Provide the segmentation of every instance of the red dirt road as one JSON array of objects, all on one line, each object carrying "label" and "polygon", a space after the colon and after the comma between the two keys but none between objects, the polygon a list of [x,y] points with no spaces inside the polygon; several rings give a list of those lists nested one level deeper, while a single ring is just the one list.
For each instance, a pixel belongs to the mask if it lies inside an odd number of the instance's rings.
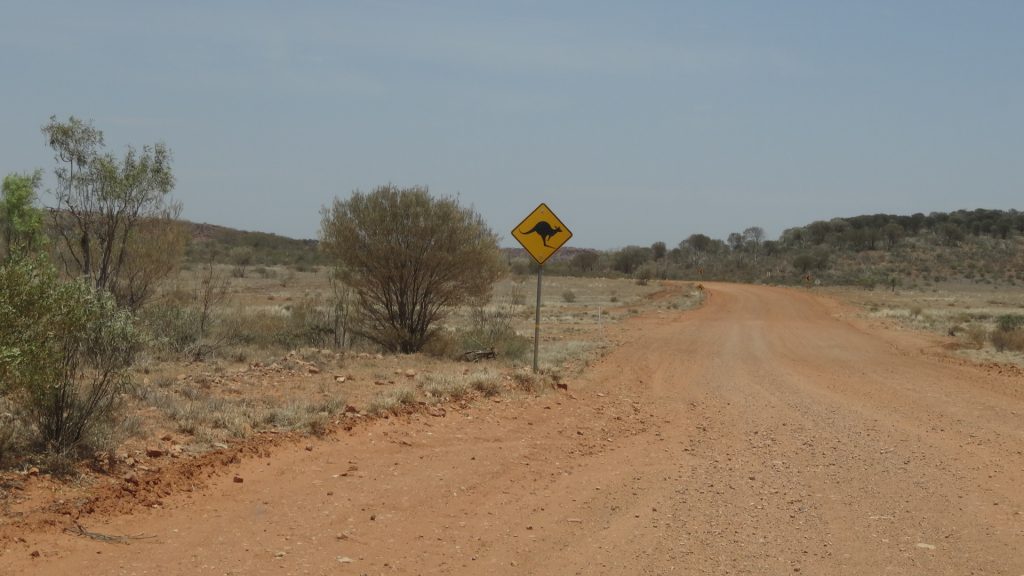
[{"label": "red dirt road", "polygon": [[311,444],[276,448],[270,458],[250,458],[225,469],[202,490],[163,499],[163,508],[124,516],[87,517],[82,524],[96,533],[153,535],[125,546],[50,531],[30,534],[0,554],[0,574],[626,574],[1023,575],[1024,563],[1024,379],[946,357],[924,336],[883,330],[857,321],[845,307],[801,290],[711,284],[712,295],[700,310],[633,319],[621,330],[622,344],[564,392],[449,411],[444,419],[427,416],[381,422]]}]

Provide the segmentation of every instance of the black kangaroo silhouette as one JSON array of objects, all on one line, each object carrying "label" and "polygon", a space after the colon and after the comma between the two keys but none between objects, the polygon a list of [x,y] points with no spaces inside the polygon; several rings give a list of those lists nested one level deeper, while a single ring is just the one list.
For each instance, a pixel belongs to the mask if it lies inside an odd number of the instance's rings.
[{"label": "black kangaroo silhouette", "polygon": [[551,224],[545,221],[539,221],[533,228],[528,231],[519,231],[523,234],[529,234],[536,233],[541,237],[544,246],[551,248],[547,243],[547,240],[558,233],[562,232],[562,227],[552,227]]}]

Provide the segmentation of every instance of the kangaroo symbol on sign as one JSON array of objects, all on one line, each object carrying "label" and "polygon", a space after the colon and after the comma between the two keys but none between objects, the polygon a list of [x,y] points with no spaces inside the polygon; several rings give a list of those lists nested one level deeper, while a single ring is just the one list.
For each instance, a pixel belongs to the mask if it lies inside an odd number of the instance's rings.
[{"label": "kangaroo symbol on sign", "polygon": [[530,234],[535,233],[540,236],[545,247],[552,248],[547,244],[547,240],[558,233],[562,232],[562,227],[553,227],[546,221],[541,220],[533,228],[528,231],[519,231],[523,234]]}]

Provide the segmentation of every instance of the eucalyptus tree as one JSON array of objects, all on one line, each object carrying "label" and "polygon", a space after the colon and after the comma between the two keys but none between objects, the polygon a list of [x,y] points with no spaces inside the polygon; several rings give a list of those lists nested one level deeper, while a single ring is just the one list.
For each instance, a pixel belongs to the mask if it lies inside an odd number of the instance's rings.
[{"label": "eucalyptus tree", "polygon": [[103,133],[89,122],[71,116],[65,123],[52,116],[42,130],[55,154],[57,186],[54,192],[57,207],[52,211],[54,228],[59,244],[58,254],[67,274],[85,277],[95,288],[111,292],[120,304],[134,309],[140,307],[153,293],[156,283],[174,270],[184,253],[184,236],[178,224],[181,206],[169,198],[175,182],[171,167],[171,151],[164,143],[146,145],[139,149],[129,146],[121,158],[105,150]]}]

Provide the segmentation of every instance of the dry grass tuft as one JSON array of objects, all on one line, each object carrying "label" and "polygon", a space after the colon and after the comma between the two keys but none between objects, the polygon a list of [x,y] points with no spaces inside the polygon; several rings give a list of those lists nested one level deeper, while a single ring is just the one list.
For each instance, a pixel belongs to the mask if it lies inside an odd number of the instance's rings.
[{"label": "dry grass tuft", "polygon": [[433,375],[428,377],[427,381],[423,384],[422,389],[428,400],[433,403],[456,402],[463,400],[469,397],[471,389],[467,381],[463,378],[448,376],[439,376]]},{"label": "dry grass tuft", "polygon": [[383,392],[377,395],[369,404],[367,411],[370,415],[379,416],[398,415],[407,412],[410,406],[416,404],[416,395],[414,390],[410,388],[399,388],[399,389]]}]

